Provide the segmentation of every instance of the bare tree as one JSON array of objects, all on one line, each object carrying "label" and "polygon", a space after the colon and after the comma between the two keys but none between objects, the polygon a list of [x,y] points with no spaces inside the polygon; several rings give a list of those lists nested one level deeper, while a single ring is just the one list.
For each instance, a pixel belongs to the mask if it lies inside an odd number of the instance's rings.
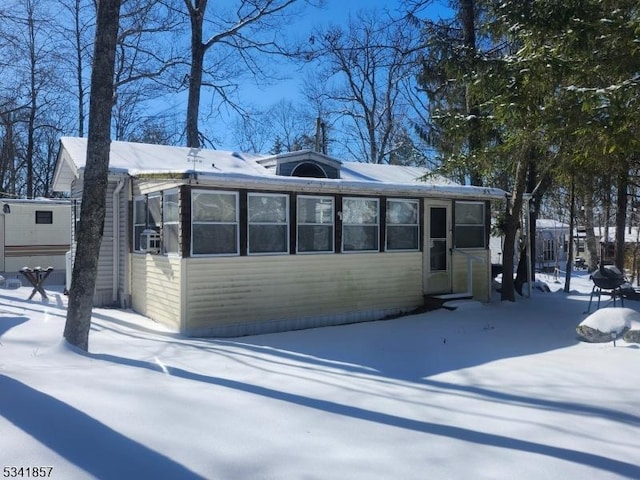
[{"label": "bare tree", "polygon": [[[217,3],[208,9],[208,0],[183,0],[187,10],[191,26],[190,63],[189,73],[185,77],[185,81],[188,85],[188,97],[186,127],[187,147],[201,147],[203,137],[199,127],[199,121],[202,87],[208,87],[219,97],[219,102],[238,112],[242,112],[242,107],[232,98],[238,87],[237,80],[244,75],[252,75],[258,82],[265,81],[273,75],[266,57],[287,56],[293,53],[279,40],[278,32],[297,12],[292,7],[306,3],[315,3],[309,0],[238,0],[232,10]],[[205,55],[215,50],[210,56],[209,61],[205,61]]]},{"label": "bare tree", "polygon": [[68,44],[70,53],[62,57],[63,64],[68,64],[73,80],[73,95],[76,100],[77,109],[76,124],[76,132],[79,137],[83,137],[85,133],[84,129],[86,120],[86,98],[89,86],[86,77],[86,67],[91,61],[91,35],[94,31],[95,7],[95,0],[57,0],[63,12],[69,16],[69,22],[61,21],[59,27],[59,32],[64,44]]},{"label": "bare tree", "polygon": [[6,5],[7,9],[3,16],[3,37],[0,44],[0,71],[3,80],[0,86],[0,114],[5,131],[4,139],[13,143],[3,146],[2,174],[10,175],[3,178],[4,187],[16,195],[37,196],[47,193],[47,185],[41,182],[41,172],[53,166],[45,163],[51,160],[45,153],[46,147],[39,142],[53,132],[60,133],[62,118],[60,105],[65,103],[59,87],[59,76],[55,74],[59,61],[57,38],[50,23],[51,13],[51,2],[44,0],[27,0]]},{"label": "bare tree", "polygon": [[184,65],[184,54],[176,45],[180,44],[178,36],[183,33],[184,18],[175,7],[177,0],[129,0],[123,2],[116,54],[114,109],[114,119],[113,126],[115,139],[124,140],[134,137],[137,131],[154,118],[175,115],[175,109],[157,107],[165,102],[160,99],[169,92],[173,92],[175,87],[174,83],[175,71],[180,65]]},{"label": "bare tree", "polygon": [[78,230],[77,247],[72,277],[64,336],[69,343],[83,350],[88,351],[92,306],[97,274],[98,260],[105,215],[110,145],[110,127],[113,103],[115,58],[121,0],[100,0],[98,5],[93,67],[92,67],[88,138],[80,221]]},{"label": "bare tree", "polygon": [[346,28],[334,26],[313,36],[313,56],[318,59],[320,82],[326,86],[324,95],[333,101],[333,124],[341,122],[343,126],[342,136],[348,139],[346,147],[352,157],[374,163],[388,163],[393,153],[399,146],[397,139],[408,132],[402,127],[409,123],[409,101],[404,95],[406,84],[415,78],[419,36],[411,24],[396,21],[375,11],[361,11],[351,18]]},{"label": "bare tree", "polygon": [[234,137],[241,150],[248,152],[264,152],[268,150],[277,150],[276,154],[301,149],[307,137],[313,136],[314,121],[309,114],[290,101],[282,99],[267,109],[262,111],[256,110],[249,115],[239,117],[234,124]]}]

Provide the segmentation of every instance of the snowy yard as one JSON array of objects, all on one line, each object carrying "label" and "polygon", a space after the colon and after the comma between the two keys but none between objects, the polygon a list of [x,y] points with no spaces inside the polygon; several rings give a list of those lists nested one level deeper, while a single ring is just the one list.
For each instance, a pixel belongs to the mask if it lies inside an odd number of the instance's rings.
[{"label": "snowy yard", "polygon": [[[532,298],[510,303],[471,304],[454,311],[441,310],[393,320],[225,340],[184,338],[139,315],[118,310],[95,309],[89,354],[76,353],[62,342],[67,299],[52,287],[49,302],[43,302],[38,294],[27,302],[31,289],[0,290],[0,465],[4,476],[34,477],[34,467],[50,467],[51,479],[138,479],[416,479],[640,479],[640,345],[623,342],[591,344],[577,341],[576,327],[584,319],[591,285],[586,276],[573,278],[573,291],[568,295],[549,277],[550,294],[534,291]],[[640,310],[640,302],[626,301],[625,306]]]}]

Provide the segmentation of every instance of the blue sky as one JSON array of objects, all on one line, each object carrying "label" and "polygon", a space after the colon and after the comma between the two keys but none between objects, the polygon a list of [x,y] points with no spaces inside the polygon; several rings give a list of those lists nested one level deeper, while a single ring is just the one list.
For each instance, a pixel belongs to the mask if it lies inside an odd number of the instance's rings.
[{"label": "blue sky", "polygon": [[[386,10],[395,14],[401,9],[402,0],[325,0],[325,6],[321,8],[307,8],[294,24],[288,27],[288,33],[295,37],[303,39],[312,34],[315,29],[326,27],[330,25],[343,25],[347,23],[350,14],[354,14],[361,10],[369,10],[376,9],[382,12]],[[267,88],[260,88],[249,85],[243,89],[243,96],[249,101],[262,105],[269,106],[281,100],[277,96],[280,91],[283,97],[297,97],[299,93],[297,87],[297,81],[293,80],[286,82],[281,82],[281,85]],[[426,12],[436,17],[450,14],[450,10],[442,4],[448,3],[444,0],[434,0]]]},{"label": "blue sky", "polygon": [[[316,29],[323,29],[330,25],[345,25],[351,15],[361,10],[371,10],[376,9],[381,12],[388,11],[397,16],[402,7],[402,0],[325,0],[325,6],[321,8],[306,7],[301,15],[289,25],[283,27],[282,33],[297,39],[304,41],[311,36]],[[283,65],[279,69],[280,74],[289,78],[275,82],[269,86],[259,86],[252,80],[248,80],[243,83],[238,93],[241,103],[244,108],[254,107],[264,111],[282,100],[289,100],[296,104],[304,101],[301,91],[300,74],[295,65]],[[218,121],[212,120],[201,125],[205,130],[212,129],[208,133],[218,138],[222,143],[217,146],[220,148],[237,148],[229,143],[231,139],[228,133],[229,124],[223,126]],[[446,6],[446,0],[433,0],[425,14],[435,17],[448,16],[451,12]],[[202,111],[206,111],[207,106],[205,99],[201,107]],[[203,96],[206,99],[206,91]]]}]

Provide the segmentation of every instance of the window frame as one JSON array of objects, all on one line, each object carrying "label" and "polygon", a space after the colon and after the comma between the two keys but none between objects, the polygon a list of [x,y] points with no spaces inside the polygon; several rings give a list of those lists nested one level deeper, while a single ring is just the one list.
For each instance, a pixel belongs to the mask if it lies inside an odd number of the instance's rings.
[{"label": "window frame", "polygon": [[[190,191],[191,213],[190,224],[191,234],[189,255],[192,257],[219,257],[240,256],[240,212],[239,191],[200,189],[194,189]],[[235,225],[235,252],[209,253],[194,253],[194,225]],[[208,221],[194,221],[194,194],[228,195],[235,197],[235,222]]]},{"label": "window frame", "polygon": [[[140,236],[144,230],[149,229],[154,230],[160,234],[162,230],[162,192],[159,191],[148,194],[141,195],[133,197],[133,207],[132,224],[133,228],[132,235],[133,236],[132,249],[133,253],[145,253],[140,248]],[[159,210],[159,218],[157,222],[150,223],[150,217],[149,200],[156,198],[160,199]],[[137,210],[136,206],[140,201],[143,205],[143,209],[144,223],[135,222],[140,219],[137,218]],[[136,232],[136,227],[143,227],[137,234]]]},{"label": "window frame", "polygon": [[[179,256],[181,252],[180,237],[180,192],[178,188],[165,191],[162,192],[162,200],[161,241],[161,254],[169,256]],[[177,250],[173,251],[167,251],[166,244],[167,244],[166,239],[167,225],[172,226],[176,225],[177,245]],[[166,221],[168,209],[167,206],[167,198],[176,195],[176,210],[177,216],[175,220]]]},{"label": "window frame", "polygon": [[[386,199],[385,235],[385,251],[390,252],[416,252],[420,251],[420,219],[421,211],[420,207],[421,203],[420,199],[414,198],[404,198],[392,197]],[[389,205],[390,202],[398,202],[411,203],[416,205],[416,216],[415,223],[408,224],[400,223],[393,223],[389,221],[389,214],[390,210]],[[390,239],[389,230],[391,228],[415,228],[415,232],[416,244],[414,248],[390,248],[389,243],[389,237]]]},{"label": "window frame", "polygon": [[[286,255],[290,254],[290,198],[290,194],[286,193],[252,191],[247,193],[247,218],[246,243],[247,255],[251,256],[268,255]],[[284,226],[284,241],[285,249],[282,251],[264,252],[260,251],[254,252],[251,251],[251,229],[252,225],[257,226]],[[285,218],[285,222],[273,222],[251,221],[251,197],[283,197],[285,200],[285,209],[284,207]]]},{"label": "window frame", "polygon": [[53,211],[51,210],[35,210],[35,224],[53,224]]},{"label": "window frame", "polygon": [[[335,234],[336,230],[335,213],[335,208],[336,200],[334,196],[328,195],[298,195],[296,198],[296,253],[301,255],[318,254],[331,254],[335,253]],[[331,223],[305,222],[300,221],[300,199],[313,199],[324,200],[329,199],[331,202]],[[331,227],[330,240],[330,249],[326,250],[301,250],[300,247],[301,243],[300,230],[300,226],[310,226]]]},{"label": "window frame", "polygon": [[[342,233],[341,238],[341,253],[380,253],[380,197],[368,197],[346,196],[342,197],[341,226]],[[345,249],[345,239],[346,235],[345,228],[355,227],[362,226],[375,227],[375,248],[371,249]],[[352,201],[361,201],[365,202],[370,201],[374,201],[376,205],[376,223],[348,223],[344,220],[349,216],[345,213],[347,202]]]},{"label": "window frame", "polygon": [[[453,247],[459,249],[480,249],[485,250],[488,248],[487,241],[487,222],[486,220],[487,206],[485,201],[476,201],[467,200],[463,201],[454,201],[454,226]],[[481,218],[481,222],[477,223],[459,223],[458,215],[459,209],[459,205],[465,205],[463,204],[472,205],[479,205],[482,207]],[[467,229],[471,228],[476,229],[482,226],[482,245],[459,245],[458,243],[459,239],[463,237],[461,234],[461,229]]]}]

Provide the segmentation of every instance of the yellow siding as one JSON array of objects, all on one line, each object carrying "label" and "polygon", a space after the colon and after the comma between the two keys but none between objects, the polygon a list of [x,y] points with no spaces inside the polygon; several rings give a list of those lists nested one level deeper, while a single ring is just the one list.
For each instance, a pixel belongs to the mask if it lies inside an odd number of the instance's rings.
[{"label": "yellow siding", "polygon": [[229,257],[185,259],[185,307],[187,318],[186,331],[192,334],[220,334],[226,330],[222,327],[233,325],[249,325],[249,328],[227,329],[230,335],[343,323],[351,321],[370,320],[413,308],[422,304],[422,253],[384,253],[380,254],[301,255]]},{"label": "yellow siding", "polygon": [[[487,250],[467,250],[469,256],[484,259],[480,261],[474,258],[471,263],[472,275],[472,292],[475,299],[482,301],[490,301],[490,272],[491,268],[490,257],[490,252]],[[466,292],[468,288],[468,256],[458,251],[454,251],[452,260],[453,282],[453,292]]]},{"label": "yellow siding", "polygon": [[169,257],[157,255],[133,254],[131,259],[132,267],[132,309],[152,319],[177,330],[180,330],[181,310],[181,258]]}]

